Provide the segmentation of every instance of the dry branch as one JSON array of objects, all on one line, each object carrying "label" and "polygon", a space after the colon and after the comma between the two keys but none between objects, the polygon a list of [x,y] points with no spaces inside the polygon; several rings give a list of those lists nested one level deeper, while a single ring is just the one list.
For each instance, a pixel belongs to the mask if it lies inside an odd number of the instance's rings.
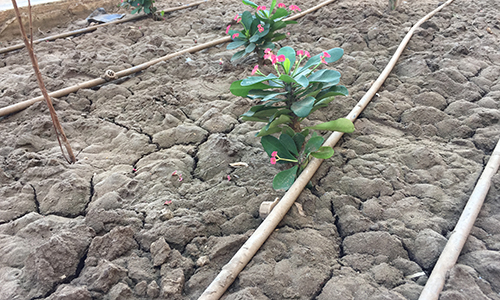
[{"label": "dry branch", "polygon": [[[43,96],[47,103],[54,127],[59,145],[61,149],[62,153],[66,160],[70,163],[76,163],[76,158],[68,141],[61,126],[56,113],[44,84],[43,80],[38,64],[36,57],[34,53],[33,44],[32,40],[28,40],[22,21],[19,10],[17,5],[16,0],[12,0],[17,19],[19,24],[22,37],[28,51],[35,73],[39,86],[42,92]],[[30,0],[28,0],[29,18],[30,29],[30,33],[32,33],[32,28],[31,7]],[[62,148],[61,139],[66,149],[69,159],[67,159]]]}]

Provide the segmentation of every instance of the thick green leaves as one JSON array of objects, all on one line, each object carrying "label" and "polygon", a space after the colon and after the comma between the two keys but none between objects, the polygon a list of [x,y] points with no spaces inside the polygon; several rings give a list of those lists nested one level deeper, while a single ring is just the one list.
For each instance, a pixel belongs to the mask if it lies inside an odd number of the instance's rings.
[{"label": "thick green leaves", "polygon": [[346,133],[350,133],[354,131],[355,130],[354,125],[349,119],[343,118],[339,118],[339,119],[319,124],[311,127],[307,127],[308,129],[325,130],[342,132]]},{"label": "thick green leaves", "polygon": [[318,150],[320,148],[324,141],[324,138],[320,136],[314,136],[309,139],[304,148],[304,152],[306,155],[312,152],[314,152]]},{"label": "thick green leaves", "polygon": [[281,134],[279,139],[282,145],[292,154],[296,156],[298,155],[298,151],[295,143],[293,139],[287,134]]},{"label": "thick green leaves", "polygon": [[245,52],[246,53],[251,53],[256,47],[257,46],[253,43],[251,43],[246,47]]},{"label": "thick green leaves", "polygon": [[[238,80],[240,81],[236,81],[231,84],[230,89],[231,93],[236,96],[246,97],[250,91],[255,89],[260,90],[271,88],[270,86],[262,83],[258,83],[250,85],[242,86],[241,84],[242,80]],[[243,52],[245,51],[241,51],[239,52]]]},{"label": "thick green leaves", "polygon": [[348,91],[346,87],[344,86],[333,86],[329,88],[320,92],[317,96],[316,99],[319,100],[324,98],[336,96],[340,95],[344,96],[348,96]]},{"label": "thick green leaves", "polygon": [[309,84],[309,80],[304,75],[300,75],[295,78],[296,82],[302,86],[302,87],[306,88]]},{"label": "thick green leaves", "polygon": [[258,6],[258,5],[251,1],[247,0],[242,0],[242,3],[246,5],[248,5],[254,8],[257,8]]},{"label": "thick green leaves", "polygon": [[340,80],[341,75],[338,71],[326,69],[322,69],[312,74],[308,77],[308,79],[310,83],[315,82],[321,82],[333,84],[337,84]]},{"label": "thick green leaves", "polygon": [[274,127],[270,128],[264,127],[256,134],[257,137],[261,137],[269,135],[280,132],[281,130],[282,129],[278,127]]},{"label": "thick green leaves", "polygon": [[255,76],[247,77],[246,79],[242,80],[241,85],[244,86],[250,86],[254,84],[269,80],[278,78],[277,76],[271,73],[267,76]]},{"label": "thick green leaves", "polygon": [[305,136],[302,134],[298,133],[293,136],[293,139],[296,145],[297,149],[302,149],[302,147],[305,141]]},{"label": "thick green leaves", "polygon": [[241,21],[245,28],[249,29],[250,28],[251,28],[252,23],[254,19],[252,15],[249,11],[244,11],[241,17],[242,19]]},{"label": "thick green leaves", "polygon": [[289,14],[287,10],[283,8],[278,8],[274,14],[273,14],[271,18],[276,21],[277,20],[282,18],[288,16],[288,13]]},{"label": "thick green leaves", "polygon": [[272,152],[277,151],[279,156],[282,158],[289,159],[295,159],[295,158],[282,144],[276,137],[270,135],[266,135],[261,138],[261,144],[268,155],[270,158],[272,153]]},{"label": "thick green leaves", "polygon": [[297,83],[295,79],[292,77],[288,75],[284,74],[280,76],[279,79],[280,80],[286,83]]},{"label": "thick green leaves", "polygon": [[311,97],[307,97],[302,100],[293,103],[290,108],[294,113],[297,116],[301,118],[307,117],[311,111],[313,107],[315,100],[315,98]]},{"label": "thick green leaves", "polygon": [[232,56],[231,61],[232,61],[236,60],[240,58],[245,54],[245,50],[242,50],[237,52]]},{"label": "thick green leaves", "polygon": [[243,45],[246,45],[244,44],[248,42],[247,41],[241,40],[237,40],[233,42],[232,42],[227,45],[226,49],[229,50],[235,49]]},{"label": "thick green leaves", "polygon": [[314,157],[320,159],[327,159],[333,156],[334,152],[333,148],[329,146],[323,146],[319,148],[318,151],[313,152],[309,153]]},{"label": "thick green leaves", "polygon": [[[275,97],[281,95],[285,95],[286,93],[287,92],[283,92],[281,93],[275,93],[269,94],[262,99],[261,101],[267,101],[273,99],[275,99]],[[285,101],[285,99],[278,99],[281,101]]]},{"label": "thick green leaves", "polygon": [[297,177],[297,174],[298,166],[295,166],[287,170],[282,171],[275,176],[273,180],[273,188],[276,190],[282,189],[286,191],[287,190],[292,186],[295,181]]},{"label": "thick green leaves", "polygon": [[[330,57],[325,57],[325,61],[328,63],[332,63],[338,60],[343,56],[344,52],[344,50],[340,48],[334,48],[327,51],[326,51],[329,55],[330,53]],[[322,55],[324,54],[319,54]]]}]

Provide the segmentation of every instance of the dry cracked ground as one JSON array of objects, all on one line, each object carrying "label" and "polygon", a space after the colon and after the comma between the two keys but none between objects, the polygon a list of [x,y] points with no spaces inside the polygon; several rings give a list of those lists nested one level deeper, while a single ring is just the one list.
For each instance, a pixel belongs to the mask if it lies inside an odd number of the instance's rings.
[{"label": "dry cracked ground", "polygon": [[[55,107],[79,161],[71,166],[62,158],[45,103],[38,103],[23,111],[0,118],[0,299],[196,299],[260,223],[258,205],[284,194],[271,188],[271,179],[279,170],[268,163],[268,158],[255,135],[259,126],[238,119],[252,104],[250,100],[230,95],[229,84],[248,75],[257,61],[254,56],[234,64],[228,61],[234,52],[220,45],[160,63],[135,75],[55,99]],[[488,0],[469,1],[457,0],[419,28],[390,76],[355,124],[357,131],[344,137],[332,158],[324,162],[312,180],[313,188],[305,190],[297,201],[304,207],[304,217],[294,205],[272,235],[224,295],[223,299],[417,299],[473,188],[500,135],[500,2]],[[223,37],[225,28],[236,14],[247,8],[239,1],[217,0],[168,14],[165,21],[142,20],[101,28],[89,34],[39,44],[35,48],[48,90],[53,91],[101,76],[106,69],[118,71],[161,56]],[[394,11],[387,11],[385,1],[353,1],[338,0],[300,19],[298,24],[287,28],[291,36],[280,44],[315,53],[339,46],[346,50],[343,59],[328,67],[342,72],[341,84],[347,87],[351,96],[335,98],[327,110],[312,114],[311,123],[345,116],[380,74],[409,28],[438,5],[438,1],[407,1]],[[440,300],[500,299],[500,176],[496,176],[478,219],[456,265],[448,275]],[[0,108],[40,95],[25,49],[0,55]],[[80,28],[85,21],[73,21],[47,31],[36,31],[37,37]],[[318,3],[314,0],[294,2],[304,10]],[[177,1],[160,2],[159,7],[184,4]],[[249,167],[230,167],[233,162],[245,162]],[[2,41],[3,46],[19,43],[19,39]],[[184,179],[171,175],[176,170]]]}]

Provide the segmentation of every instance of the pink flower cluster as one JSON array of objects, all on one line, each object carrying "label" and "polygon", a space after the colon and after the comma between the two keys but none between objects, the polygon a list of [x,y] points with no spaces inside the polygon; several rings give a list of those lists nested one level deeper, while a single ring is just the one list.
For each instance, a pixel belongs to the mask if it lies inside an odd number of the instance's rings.
[{"label": "pink flower cluster", "polygon": [[331,57],[330,54],[325,51],[321,57],[320,55],[321,62],[325,64],[328,64],[325,59],[325,57],[327,58]]},{"label": "pink flower cluster", "polygon": [[277,151],[273,151],[271,155],[270,163],[274,165],[274,163],[275,165],[278,159],[279,161],[279,156],[277,155]]},{"label": "pink flower cluster", "polygon": [[297,55],[301,56],[300,57],[304,55],[308,57],[309,58],[311,58],[310,53],[308,51],[302,50],[298,50],[297,53]]},{"label": "pink flower cluster", "polygon": [[236,22],[237,20],[237,23],[241,22],[242,18],[241,19],[240,15],[236,15],[234,19]]},{"label": "pink flower cluster", "polygon": [[290,5],[289,8],[291,11],[296,11],[294,10],[301,11],[301,9],[296,5]]},{"label": "pink flower cluster", "polygon": [[259,65],[255,65],[255,66],[252,71],[251,74],[252,75],[254,75],[259,69]]},{"label": "pink flower cluster", "polygon": [[175,170],[172,174],[172,176],[178,176],[178,181],[182,181],[183,180],[182,175],[183,174],[177,173],[177,170]]},{"label": "pink flower cluster", "polygon": [[257,27],[258,27],[258,31],[261,32],[265,31],[264,30],[264,29],[260,23]]},{"label": "pink flower cluster", "polygon": [[286,5],[283,3],[278,3],[277,6],[279,8],[286,8]]},{"label": "pink flower cluster", "polygon": [[261,10],[265,11],[263,10],[266,10],[266,6],[260,6],[260,4],[257,8],[257,11]]},{"label": "pink flower cluster", "polygon": [[265,52],[264,59],[268,59],[271,60],[272,64],[274,65],[278,62],[284,62],[286,59],[287,58],[283,55],[278,55],[278,56],[273,54],[271,49],[269,48],[268,48],[263,52]]}]

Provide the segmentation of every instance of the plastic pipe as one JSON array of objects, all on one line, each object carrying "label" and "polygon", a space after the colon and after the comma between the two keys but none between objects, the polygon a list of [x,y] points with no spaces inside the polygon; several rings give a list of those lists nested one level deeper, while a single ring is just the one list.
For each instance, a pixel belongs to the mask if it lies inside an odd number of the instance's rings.
[{"label": "plastic pipe", "polygon": [[[146,15],[141,15],[137,14],[139,15],[132,16],[128,18],[118,20],[110,22],[84,28],[73,31],[67,32],[33,41],[34,45],[35,44],[46,41],[56,40],[57,39],[84,33],[93,31],[101,27],[116,24],[122,23],[135,20],[146,17]],[[204,3],[210,0],[204,0],[198,2],[189,4],[182,6],[167,9],[162,12],[170,12],[195,6]],[[18,44],[13,46],[0,49],[0,54],[20,49],[26,46],[23,44]]]},{"label": "plastic pipe", "polygon": [[465,207],[455,228],[438,260],[418,300],[433,300],[438,299],[439,295],[443,288],[447,273],[455,264],[468,237],[482,206],[491,184],[491,180],[498,170],[500,163],[500,140],[499,140],[492,154]]},{"label": "plastic pipe", "polygon": [[[211,283],[200,297],[199,300],[216,300],[220,298],[260,248],[267,239],[274,231],[276,227],[286,214],[307,184],[311,179],[321,164],[323,160],[319,159],[313,158],[291,187],[267,217],[227,264],[222,269],[218,276]],[[388,64],[371,87],[349,114],[347,118],[354,122],[359,115],[370,101],[391,72],[414,32],[419,26],[454,0],[449,0],[424,17],[413,26],[402,41]],[[334,131],[323,145],[333,147],[342,137],[343,133]]]}]

